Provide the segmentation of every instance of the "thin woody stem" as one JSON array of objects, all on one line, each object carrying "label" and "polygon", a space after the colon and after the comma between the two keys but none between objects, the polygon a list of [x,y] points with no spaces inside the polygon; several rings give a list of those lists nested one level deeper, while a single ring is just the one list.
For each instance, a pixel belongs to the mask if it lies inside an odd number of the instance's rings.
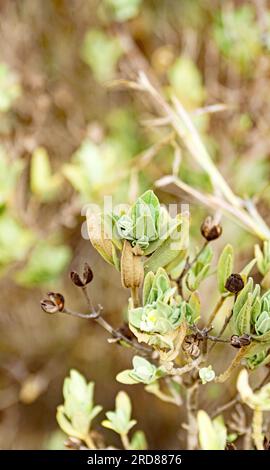
[{"label": "thin woody stem", "polygon": [[225,411],[229,409],[238,403],[240,398],[238,394],[236,397],[232,399],[228,402],[221,406],[217,408],[213,414],[211,414],[211,417],[212,419],[219,415]]},{"label": "thin woody stem", "polygon": [[[188,114],[178,99],[173,96],[173,107],[166,101],[157,88],[155,88],[144,72],[140,72],[137,84],[150,95],[161,109],[163,116],[168,117],[172,126],[191,154],[195,161],[207,172],[210,177],[214,187],[219,189],[223,196],[220,201],[228,206],[230,211],[238,214],[238,218],[252,231],[258,236],[263,239],[268,239],[270,235],[269,228],[262,219],[255,218],[253,214],[245,210],[244,201],[235,195],[215,165],[202,142],[198,132]],[[176,177],[174,181],[179,181]]]},{"label": "thin woody stem", "polygon": [[138,287],[133,287],[135,288],[131,288],[131,295],[134,307],[135,308],[139,307],[140,303],[139,296],[139,291]]},{"label": "thin woody stem", "polygon": [[201,330],[195,325],[190,325],[190,328],[198,335],[198,339],[202,341],[204,339],[209,340],[213,342],[228,343],[232,342],[231,341],[230,339],[221,338],[218,336],[209,335],[210,330],[211,332],[212,327],[206,327]]},{"label": "thin woody stem", "polygon": [[127,434],[121,434],[121,439],[123,446],[125,450],[129,450],[130,446],[129,438],[128,438]]},{"label": "thin woody stem", "polygon": [[186,393],[187,420],[187,449],[192,450],[196,449],[198,445],[197,428],[197,423],[196,414],[198,407],[198,389],[199,385],[197,381],[191,387],[187,388]]},{"label": "thin woody stem", "polygon": [[241,348],[234,358],[227,370],[223,373],[218,376],[215,380],[216,383],[224,383],[230,376],[235,369],[240,363],[242,359],[246,354],[250,348],[251,346],[251,344],[247,346]]},{"label": "thin woody stem", "polygon": [[[225,321],[221,330],[220,331],[220,332],[217,337],[217,340],[219,340],[222,335],[225,331],[232,317],[233,313],[233,311],[232,310],[230,314],[229,314],[225,320]],[[209,353],[214,349],[215,345],[215,343],[210,347],[209,352]]]},{"label": "thin woody stem", "polygon": [[[211,418],[214,418],[225,411],[237,404],[240,400],[240,396],[238,393],[236,396],[226,403],[217,408],[213,414],[211,414]],[[258,390],[266,383],[270,376],[270,372],[269,370],[261,382],[255,387],[254,392]]]},{"label": "thin woody stem", "polygon": [[120,340],[124,342],[133,349],[137,351],[143,355],[151,355],[152,351],[151,350],[140,345],[135,343],[124,335],[118,330],[114,329],[101,315],[101,306],[97,312],[96,311],[86,314],[72,311],[66,308],[60,313],[64,313],[75,317],[84,319],[88,320],[92,320],[99,324],[102,328],[106,330],[113,338]]},{"label": "thin woody stem", "polygon": [[255,409],[253,413],[252,428],[252,437],[255,444],[257,450],[264,450],[263,442],[264,438],[263,431],[262,433],[263,418],[263,414],[262,410],[258,409]]},{"label": "thin woody stem", "polygon": [[184,278],[188,272],[194,265],[197,261],[199,257],[207,246],[209,242],[207,241],[205,241],[205,242],[199,251],[196,255],[191,262],[188,259],[185,266],[181,274],[177,280],[177,284],[180,291],[182,290],[182,282]]},{"label": "thin woody stem", "polygon": [[171,375],[181,376],[182,375],[193,370],[193,369],[198,368],[199,364],[202,362],[202,358],[200,355],[199,357],[191,362],[180,368],[174,368],[167,372]]},{"label": "thin woody stem", "polygon": [[226,298],[227,297],[221,296],[218,301],[214,308],[214,309],[209,318],[206,326],[208,327],[211,326],[217,315],[223,305],[224,302]]},{"label": "thin woody stem", "polygon": [[84,440],[88,448],[92,450],[96,450],[97,448],[91,436],[90,435],[89,433],[88,435]]}]

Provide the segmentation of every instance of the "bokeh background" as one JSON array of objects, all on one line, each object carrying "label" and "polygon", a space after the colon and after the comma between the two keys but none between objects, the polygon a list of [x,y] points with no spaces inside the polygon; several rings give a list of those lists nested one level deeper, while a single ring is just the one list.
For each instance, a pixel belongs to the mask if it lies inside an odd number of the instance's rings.
[{"label": "bokeh background", "polygon": [[[107,336],[97,325],[64,316],[49,316],[40,310],[40,299],[50,290],[62,292],[71,308],[86,312],[86,306],[68,277],[71,269],[81,269],[86,260],[95,272],[90,291],[93,301],[103,305],[106,318],[116,326],[123,324],[128,294],[121,286],[119,275],[94,252],[89,242],[81,237],[82,209],[87,203],[102,203],[103,195],[113,195],[115,202],[130,202],[162,176],[171,173],[175,161],[173,145],[165,143],[168,130],[144,125],[155,113],[140,94],[107,87],[116,78],[135,78],[139,69],[143,69],[158,82],[166,97],[173,91],[191,114],[213,159],[228,182],[239,196],[255,198],[264,220],[269,221],[270,190],[269,186],[270,102],[269,86],[270,70],[270,6],[267,0],[239,1],[195,0],[1,0],[0,5],[0,363],[0,447],[4,449],[50,449],[63,447],[64,437],[58,430],[55,418],[56,407],[62,400],[62,382],[72,366],[96,382],[96,402],[103,405],[105,410],[112,409],[116,393],[122,388],[115,380],[116,373],[130,365],[131,353],[106,341]],[[139,428],[145,431],[150,448],[182,448],[186,434],[181,426],[185,420],[185,412],[148,395],[140,385],[125,388],[130,394]],[[241,266],[253,256],[254,237],[224,218],[222,239],[215,243],[216,255],[229,240],[237,250],[237,266]],[[181,162],[176,171],[184,182],[203,191],[212,191],[209,178],[189,157],[183,148]],[[235,393],[229,384],[219,388],[213,384],[201,398],[201,407],[213,411],[216,405],[229,399]],[[202,205],[192,202],[191,243],[201,245],[199,226],[208,211]],[[205,316],[216,300],[214,280],[204,282],[203,301]],[[197,113],[193,111],[214,104],[223,104],[222,111],[214,113]],[[163,202],[191,202],[184,197],[180,201],[159,190],[158,195]],[[143,166],[138,163],[152,145],[157,144],[156,150]],[[112,432],[103,430],[108,443],[117,445],[117,438]],[[225,363],[220,352],[219,362]]]}]

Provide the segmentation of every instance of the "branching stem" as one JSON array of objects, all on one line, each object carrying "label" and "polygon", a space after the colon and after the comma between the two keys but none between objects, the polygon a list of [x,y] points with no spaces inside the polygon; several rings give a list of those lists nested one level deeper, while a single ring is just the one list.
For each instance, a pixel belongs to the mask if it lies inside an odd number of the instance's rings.
[{"label": "branching stem", "polygon": [[140,353],[141,355],[148,356],[152,354],[152,350],[134,342],[128,338],[118,330],[114,329],[101,315],[102,306],[99,306],[99,310],[96,312],[87,313],[87,314],[72,311],[66,308],[61,312],[75,317],[84,319],[89,320],[93,320],[109,333],[112,337],[121,341],[122,341],[130,347]]}]

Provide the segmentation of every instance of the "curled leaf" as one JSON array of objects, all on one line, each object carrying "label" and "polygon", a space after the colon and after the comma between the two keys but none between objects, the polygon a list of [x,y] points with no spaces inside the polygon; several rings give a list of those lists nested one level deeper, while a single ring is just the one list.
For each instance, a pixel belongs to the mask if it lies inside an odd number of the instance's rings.
[{"label": "curled leaf", "polygon": [[95,214],[88,211],[87,214],[87,225],[89,237],[91,242],[93,246],[105,260],[109,263],[113,265],[119,270],[119,264],[114,245],[105,232],[101,214]]}]

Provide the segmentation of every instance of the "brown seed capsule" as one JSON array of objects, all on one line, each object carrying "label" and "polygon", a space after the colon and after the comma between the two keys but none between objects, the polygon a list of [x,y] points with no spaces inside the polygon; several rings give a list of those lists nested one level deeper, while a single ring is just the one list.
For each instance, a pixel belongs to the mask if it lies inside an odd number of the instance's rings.
[{"label": "brown seed capsule", "polygon": [[64,298],[62,294],[58,293],[49,292],[47,295],[48,295],[49,299],[43,299],[41,302],[41,308],[47,313],[51,314],[63,311],[65,302]]},{"label": "brown seed capsule", "polygon": [[188,354],[193,358],[197,358],[200,354],[199,341],[196,336],[197,335],[187,335],[184,340],[182,346],[182,350]]},{"label": "brown seed capsule", "polygon": [[81,277],[78,273],[79,272],[73,271],[71,271],[70,276],[73,283],[78,287],[83,287],[90,283],[93,279],[93,273],[88,263],[85,263],[83,273]]},{"label": "brown seed capsule", "polygon": [[43,299],[40,303],[42,309],[45,313],[52,314],[57,313],[59,311],[58,308],[54,303],[47,299]]},{"label": "brown seed capsule", "polygon": [[231,341],[231,346],[241,349],[240,348],[247,346],[251,343],[251,339],[250,335],[246,334],[241,335],[243,336],[233,335],[232,334]]},{"label": "brown seed capsule", "polygon": [[63,295],[60,293],[49,292],[48,294],[47,294],[50,300],[55,303],[56,306],[58,306],[58,310],[61,311],[64,309],[64,305],[65,301]]},{"label": "brown seed capsule", "polygon": [[225,287],[229,292],[236,294],[241,291],[244,287],[244,283],[243,279],[240,274],[234,273],[229,276],[226,282]]},{"label": "brown seed capsule", "polygon": [[208,241],[212,241],[220,237],[222,233],[222,228],[220,224],[215,223],[215,222],[213,218],[214,217],[208,216],[204,221],[201,226],[201,233],[204,238]]}]

